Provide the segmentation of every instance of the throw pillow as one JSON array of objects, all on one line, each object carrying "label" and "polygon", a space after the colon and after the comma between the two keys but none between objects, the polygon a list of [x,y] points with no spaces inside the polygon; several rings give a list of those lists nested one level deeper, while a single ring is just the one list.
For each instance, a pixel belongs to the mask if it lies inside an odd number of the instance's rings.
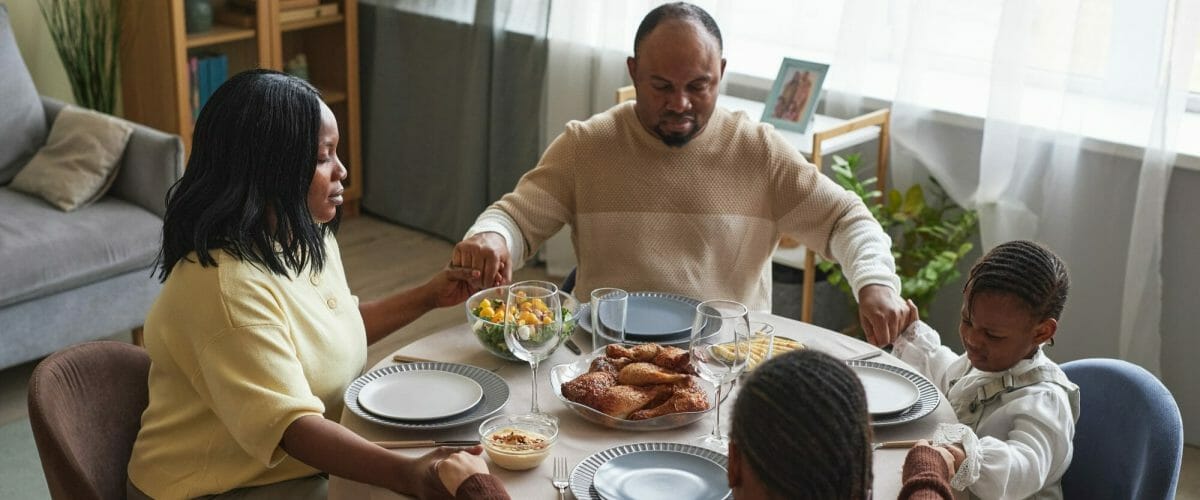
[{"label": "throw pillow", "polygon": [[89,204],[103,196],[117,175],[117,167],[133,129],[132,125],[114,117],[74,106],[65,106],[58,115],[52,126],[47,142],[14,178],[10,188],[39,196],[59,208],[68,212]]},{"label": "throw pillow", "polygon": [[10,17],[5,5],[0,4],[0,97],[0,163],[0,185],[7,184],[21,167],[34,153],[45,138],[46,132],[45,114],[41,100],[17,47],[10,22]]}]

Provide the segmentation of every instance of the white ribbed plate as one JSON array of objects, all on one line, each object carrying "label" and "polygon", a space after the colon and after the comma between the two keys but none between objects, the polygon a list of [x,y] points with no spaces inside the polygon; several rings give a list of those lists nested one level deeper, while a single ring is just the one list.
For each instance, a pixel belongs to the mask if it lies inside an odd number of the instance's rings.
[{"label": "white ribbed plate", "polygon": [[[724,475],[727,465],[727,457],[714,451],[686,444],[674,443],[653,442],[651,443],[638,443],[610,448],[587,457],[576,466],[570,475],[570,487],[577,500],[602,500],[593,483],[598,469],[615,458],[634,453],[645,452],[665,452],[675,454],[686,454],[712,462],[721,473],[718,483],[725,484]],[[722,491],[709,491],[710,495],[703,495],[702,498],[711,498],[724,499],[731,498],[732,493],[726,485]]]},{"label": "white ribbed plate", "polygon": [[928,380],[919,374],[906,369],[884,363],[859,360],[850,360],[845,362],[852,368],[857,367],[869,367],[887,371],[901,376],[911,382],[917,387],[918,397],[916,402],[904,412],[890,415],[872,416],[872,426],[885,426],[896,425],[916,420],[929,414],[939,405],[941,396],[936,387]]},{"label": "white ribbed plate", "polygon": [[[367,373],[354,380],[347,389],[343,398],[346,408],[359,417],[377,424],[401,429],[420,430],[440,429],[454,427],[478,421],[498,412],[506,403],[509,397],[509,388],[506,382],[494,373],[474,366],[439,362],[414,362],[386,366]],[[447,418],[421,421],[404,421],[381,417],[363,409],[358,400],[359,393],[365,385],[376,379],[392,373],[422,370],[436,370],[462,375],[479,384],[483,391],[482,401],[467,411]]]}]

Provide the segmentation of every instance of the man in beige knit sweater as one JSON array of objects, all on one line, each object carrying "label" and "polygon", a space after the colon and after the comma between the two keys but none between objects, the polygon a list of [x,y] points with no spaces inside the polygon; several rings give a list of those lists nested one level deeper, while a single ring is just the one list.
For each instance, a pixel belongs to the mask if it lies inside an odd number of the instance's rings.
[{"label": "man in beige knit sweater", "polygon": [[593,288],[612,286],[634,291],[662,291],[704,300],[719,298],[739,300],[755,311],[769,311],[771,300],[771,257],[780,235],[788,235],[841,264],[859,300],[863,328],[870,337],[892,338],[900,333],[906,308],[900,298],[889,239],[860,200],[825,177],[770,126],[715,106],[725,65],[719,28],[705,10],[678,2],[657,7],[644,17],[635,37],[634,54],[626,63],[636,89],[636,101],[623,103],[582,122],[572,121],[547,150],[537,166],[523,176],[515,189],[483,212],[455,249],[450,264],[480,269],[488,284],[508,283],[512,271],[565,224],[569,224],[578,262],[575,295],[586,299]]}]

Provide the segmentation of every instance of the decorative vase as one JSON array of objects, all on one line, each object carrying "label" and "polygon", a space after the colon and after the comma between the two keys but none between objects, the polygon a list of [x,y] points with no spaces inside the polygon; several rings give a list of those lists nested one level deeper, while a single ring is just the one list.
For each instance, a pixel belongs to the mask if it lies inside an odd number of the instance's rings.
[{"label": "decorative vase", "polygon": [[185,0],[185,21],[187,33],[199,33],[207,31],[211,29],[213,21],[213,9],[209,0]]}]

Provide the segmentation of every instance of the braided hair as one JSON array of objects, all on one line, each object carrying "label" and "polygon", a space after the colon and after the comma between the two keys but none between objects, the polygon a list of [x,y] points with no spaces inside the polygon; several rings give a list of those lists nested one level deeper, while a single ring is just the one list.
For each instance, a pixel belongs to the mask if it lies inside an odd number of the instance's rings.
[{"label": "braided hair", "polygon": [[1058,256],[1044,246],[1032,241],[1018,240],[999,245],[978,260],[971,269],[964,287],[968,314],[975,295],[984,292],[994,292],[1010,294],[1019,298],[1029,307],[1032,314],[1038,321],[1049,319],[1058,320],[1065,305],[1069,287],[1069,279],[1066,265]]},{"label": "braided hair", "polygon": [[741,390],[734,405],[731,436],[742,456],[774,497],[793,499],[867,499],[872,482],[871,447],[872,436],[863,386],[855,374],[841,361],[819,351],[797,350],[776,357],[761,365],[751,374]]}]

